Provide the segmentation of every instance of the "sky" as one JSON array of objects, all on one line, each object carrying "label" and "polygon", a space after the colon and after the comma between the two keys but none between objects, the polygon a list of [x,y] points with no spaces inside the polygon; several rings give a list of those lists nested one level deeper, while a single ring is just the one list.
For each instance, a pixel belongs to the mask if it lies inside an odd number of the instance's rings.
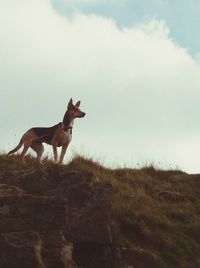
[{"label": "sky", "polygon": [[[198,33],[200,21],[200,2],[196,0],[147,0],[50,0],[0,0],[0,119],[1,139],[0,150],[6,152],[16,146],[25,131],[34,126],[51,126],[61,121],[66,110],[68,101],[72,97],[74,101],[81,100],[81,109],[86,113],[86,117],[75,121],[72,140],[65,158],[67,163],[76,152],[91,157],[109,167],[139,167],[152,164],[161,168],[177,168],[190,173],[200,173],[200,70],[200,37]],[[51,147],[46,145],[46,153],[51,154]]]}]

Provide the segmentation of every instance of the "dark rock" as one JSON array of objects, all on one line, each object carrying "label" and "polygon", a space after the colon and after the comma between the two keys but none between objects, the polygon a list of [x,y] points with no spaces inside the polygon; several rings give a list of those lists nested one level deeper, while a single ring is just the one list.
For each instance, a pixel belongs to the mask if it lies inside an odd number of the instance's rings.
[{"label": "dark rock", "polygon": [[67,218],[67,201],[62,199],[54,198],[40,197],[27,194],[23,191],[16,187],[11,186],[0,185],[0,232],[8,233],[9,232],[18,232],[37,231],[41,231],[59,229],[63,229],[66,224]]},{"label": "dark rock", "polygon": [[91,173],[87,173],[79,171],[72,172],[65,173],[61,182],[54,190],[44,193],[48,196],[59,196],[68,200],[69,206],[69,220],[67,225],[65,229],[65,236],[67,240],[72,242],[79,241],[91,241],[106,242],[104,243],[110,242],[111,239],[109,231],[110,217],[111,200],[110,200],[112,189],[110,184],[95,183],[95,179]]},{"label": "dark rock", "polygon": [[43,265],[41,253],[41,246],[42,242],[38,234],[33,232],[29,232],[25,233],[21,232],[16,233],[0,234],[0,267],[5,268],[15,268],[30,267],[28,268],[45,267]]},{"label": "dark rock", "polygon": [[50,268],[105,267],[115,267],[113,263],[113,254],[110,210],[111,206],[112,188],[110,184],[104,184],[99,182],[92,174],[81,170],[67,171],[62,167],[54,167],[11,172],[5,174],[1,174],[0,195],[0,267],[5,268]]}]

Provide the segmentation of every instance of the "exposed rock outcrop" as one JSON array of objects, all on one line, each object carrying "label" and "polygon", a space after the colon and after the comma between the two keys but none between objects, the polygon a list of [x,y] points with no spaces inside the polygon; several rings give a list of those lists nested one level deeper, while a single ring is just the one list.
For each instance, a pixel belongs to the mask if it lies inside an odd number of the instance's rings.
[{"label": "exposed rock outcrop", "polygon": [[24,164],[20,162],[14,157],[0,156],[0,268],[148,268],[158,268],[169,267],[186,268],[200,267],[199,253],[200,249],[200,207],[199,203],[200,189],[200,174],[190,175],[180,171],[164,171],[149,167],[141,169],[108,169],[90,160],[79,157],[74,159],[67,165],[55,165],[48,160],[44,166],[38,166],[31,158]]},{"label": "exposed rock outcrop", "polygon": [[67,267],[71,268],[80,267],[115,267],[113,253],[112,236],[110,227],[111,221],[110,210],[112,194],[112,188],[110,184],[102,184],[90,173],[78,170],[71,171],[67,171],[60,167],[54,167],[11,172],[0,175],[0,267],[9,268],[27,267],[28,268],[63,268]]}]

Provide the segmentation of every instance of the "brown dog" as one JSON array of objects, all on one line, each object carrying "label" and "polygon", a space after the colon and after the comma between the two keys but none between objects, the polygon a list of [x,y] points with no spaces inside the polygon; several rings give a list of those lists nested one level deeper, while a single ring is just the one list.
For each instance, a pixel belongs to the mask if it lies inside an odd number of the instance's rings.
[{"label": "brown dog", "polygon": [[72,137],[72,132],[73,122],[75,118],[80,118],[85,116],[85,113],[80,110],[80,100],[74,106],[72,98],[68,104],[68,108],[64,116],[62,124],[61,122],[51,127],[35,127],[28,130],[22,137],[17,147],[10,151],[8,155],[12,154],[16,152],[24,145],[23,152],[22,150],[21,157],[22,161],[24,161],[24,158],[30,146],[36,152],[37,156],[37,160],[41,163],[41,159],[44,149],[43,143],[49,144],[53,146],[54,160],[56,164],[58,161],[57,147],[62,147],[62,149],[59,162],[62,163],[68,146],[71,141]]}]

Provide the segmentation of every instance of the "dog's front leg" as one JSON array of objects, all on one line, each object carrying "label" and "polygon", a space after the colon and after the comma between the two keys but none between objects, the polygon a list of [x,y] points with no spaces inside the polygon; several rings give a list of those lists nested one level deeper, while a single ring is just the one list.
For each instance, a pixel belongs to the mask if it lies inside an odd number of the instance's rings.
[{"label": "dog's front leg", "polygon": [[56,164],[58,160],[57,147],[58,143],[55,138],[53,138],[51,144],[52,144],[54,157],[54,161]]},{"label": "dog's front leg", "polygon": [[57,147],[57,145],[55,142],[53,145],[54,161],[56,164],[58,161]]},{"label": "dog's front leg", "polygon": [[68,145],[69,144],[64,144],[62,147],[62,149],[60,157],[60,164],[62,164],[64,158]]}]

